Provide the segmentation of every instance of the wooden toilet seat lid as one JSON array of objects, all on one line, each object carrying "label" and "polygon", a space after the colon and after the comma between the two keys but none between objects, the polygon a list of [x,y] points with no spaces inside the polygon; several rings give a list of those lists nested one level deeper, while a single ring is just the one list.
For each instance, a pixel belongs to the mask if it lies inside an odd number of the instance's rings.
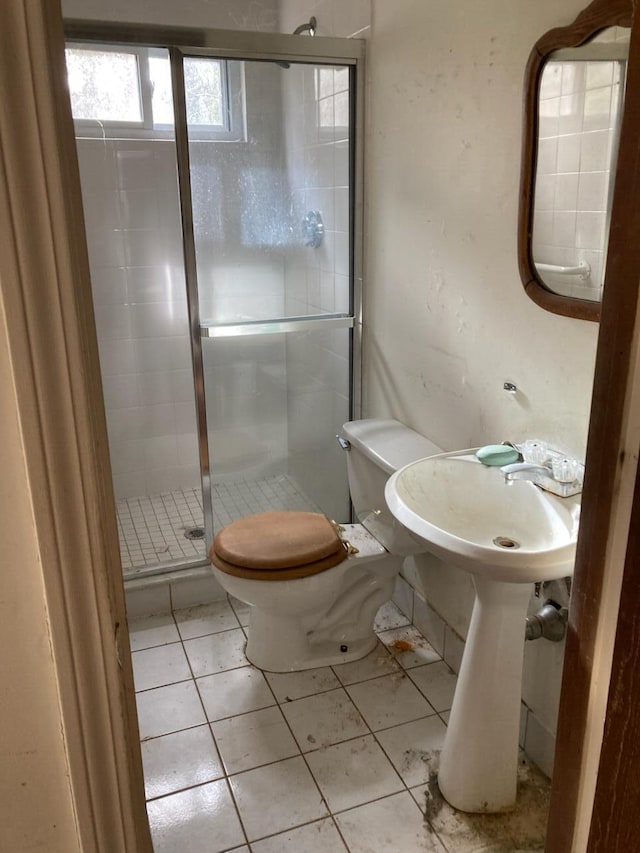
[{"label": "wooden toilet seat lid", "polygon": [[217,534],[210,552],[211,561],[223,571],[242,577],[265,580],[287,579],[303,577],[318,573],[337,565],[347,557],[347,550],[334,525],[323,514],[297,511],[279,511],[262,513],[246,517],[230,524]]}]

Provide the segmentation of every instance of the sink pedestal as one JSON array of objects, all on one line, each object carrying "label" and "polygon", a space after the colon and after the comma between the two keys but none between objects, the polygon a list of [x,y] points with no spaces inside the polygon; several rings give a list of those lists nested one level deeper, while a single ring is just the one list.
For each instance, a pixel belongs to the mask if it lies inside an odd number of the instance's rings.
[{"label": "sink pedestal", "polygon": [[506,811],[515,806],[516,792],[525,622],[533,585],[527,583],[507,583],[473,575],[476,592],[475,603],[441,757],[438,782],[442,794],[453,807],[466,812],[487,813]]}]

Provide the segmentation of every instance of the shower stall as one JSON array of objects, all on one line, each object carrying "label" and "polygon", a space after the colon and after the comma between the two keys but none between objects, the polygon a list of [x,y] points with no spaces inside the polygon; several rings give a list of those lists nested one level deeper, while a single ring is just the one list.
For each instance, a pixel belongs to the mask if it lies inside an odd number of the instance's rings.
[{"label": "shower stall", "polygon": [[359,414],[362,233],[361,171],[363,47],[357,40],[98,24],[67,22],[67,66],[77,142],[97,332],[124,573],[129,578],[206,565],[208,548],[218,528],[244,515],[274,509],[310,509],[348,520],[350,509],[344,461],[334,436],[344,421]]}]

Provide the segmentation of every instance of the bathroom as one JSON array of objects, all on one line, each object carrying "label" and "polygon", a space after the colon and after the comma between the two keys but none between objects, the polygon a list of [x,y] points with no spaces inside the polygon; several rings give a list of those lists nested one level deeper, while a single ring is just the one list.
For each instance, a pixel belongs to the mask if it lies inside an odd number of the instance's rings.
[{"label": "bathroom", "polygon": [[[582,3],[521,5],[517,13],[501,4],[433,4],[366,2],[203,3],[193,0],[176,11],[173,4],[104,4],[69,0],[62,5],[66,17],[288,33],[315,14],[318,36],[356,37],[367,41],[364,246],[365,291],[362,303],[362,416],[394,417],[448,450],[539,435],[583,459],[585,452],[598,325],[548,313],[528,299],[520,284],[515,251],[521,133],[522,76],[533,42],[551,27],[570,22],[582,7]],[[394,598],[397,606],[429,640],[453,671],[457,671],[474,598],[469,576],[422,554],[407,561]],[[543,642],[527,646],[523,690],[523,745],[529,758],[550,776],[564,647]],[[166,584],[161,575],[151,573],[127,585],[131,618],[170,609],[191,607],[216,596],[211,584],[198,574]],[[282,358],[274,343],[267,353],[258,347],[240,365],[231,358],[222,378],[221,395],[246,387],[253,397],[259,376],[266,374],[282,390]],[[333,437],[340,424],[327,420],[327,458],[332,459],[326,482],[344,481],[343,459]],[[255,465],[265,465],[261,478],[278,477],[279,431],[275,428],[267,449],[258,448]],[[191,437],[180,456],[176,439],[166,443],[175,455],[174,468],[197,468],[197,450]],[[135,480],[135,447],[128,448],[133,456],[121,463],[115,478]],[[347,420],[350,415],[344,392],[336,390],[335,420]],[[244,459],[258,443],[254,434],[236,453]],[[301,478],[319,452],[314,446],[310,459],[300,461]],[[319,423],[326,414],[326,401],[315,401]],[[343,341],[333,360],[349,358]],[[345,518],[345,506],[338,498],[334,515]],[[171,403],[187,409],[180,389]],[[505,381],[518,386],[516,395],[504,391]],[[194,436],[195,423],[178,434]],[[112,398],[128,391],[111,387]],[[265,130],[277,133],[264,115]],[[268,69],[282,78],[287,69]],[[193,515],[194,526],[207,521]],[[176,375],[186,368],[177,361]]]}]

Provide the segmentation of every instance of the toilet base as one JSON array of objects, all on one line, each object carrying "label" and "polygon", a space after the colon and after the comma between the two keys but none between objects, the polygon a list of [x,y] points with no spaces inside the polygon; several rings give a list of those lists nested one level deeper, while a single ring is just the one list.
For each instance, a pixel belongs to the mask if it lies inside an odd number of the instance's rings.
[{"label": "toilet base", "polygon": [[[250,663],[262,670],[269,672],[293,672],[350,662],[360,659],[370,653],[377,644],[377,636],[372,631],[371,636],[354,641],[341,643],[333,640],[315,644],[309,649],[307,641],[301,642],[298,633],[298,640],[287,638],[283,635],[278,638],[278,642],[274,645],[272,629],[269,627],[270,643],[266,644],[261,631],[256,625],[256,621],[253,610],[251,616],[252,620],[248,633],[246,656]],[[312,657],[304,655],[304,650],[310,650]],[[269,619],[269,626],[273,624]]]},{"label": "toilet base", "polygon": [[403,557],[389,554],[361,525],[345,525],[349,541],[359,549],[341,563],[323,572],[291,580],[258,580],[231,575],[214,566],[214,574],[228,593],[251,606],[246,656],[258,668],[271,672],[292,672],[355,661],[365,656],[375,648],[377,641],[373,628],[375,616],[380,607],[391,598]]}]

